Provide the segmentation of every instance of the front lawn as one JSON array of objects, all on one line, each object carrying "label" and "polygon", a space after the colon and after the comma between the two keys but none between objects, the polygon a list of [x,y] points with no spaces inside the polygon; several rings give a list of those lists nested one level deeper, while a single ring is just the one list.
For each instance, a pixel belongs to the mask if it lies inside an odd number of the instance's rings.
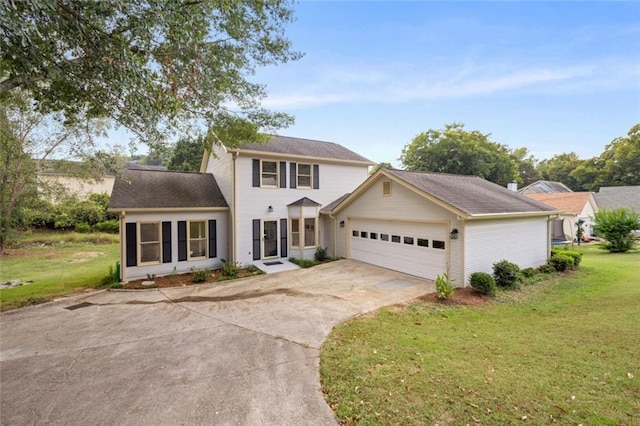
[{"label": "front lawn", "polygon": [[585,254],[579,270],[526,287],[521,291],[501,294],[495,303],[487,306],[455,306],[422,302],[388,308],[357,318],[335,328],[323,346],[321,353],[321,380],[327,401],[342,421],[348,424],[550,424],[640,424],[640,253],[610,254],[589,246],[579,248]]},{"label": "front lawn", "polygon": [[2,311],[51,300],[55,297],[71,293],[83,288],[95,288],[100,287],[102,280],[109,275],[109,267],[115,267],[115,263],[118,259],[119,247],[116,236],[105,234],[84,234],[69,233],[65,234],[35,235],[21,239],[19,245],[8,250],[8,254],[0,259],[0,282],[15,280],[23,281],[24,285],[0,290],[0,310]]}]

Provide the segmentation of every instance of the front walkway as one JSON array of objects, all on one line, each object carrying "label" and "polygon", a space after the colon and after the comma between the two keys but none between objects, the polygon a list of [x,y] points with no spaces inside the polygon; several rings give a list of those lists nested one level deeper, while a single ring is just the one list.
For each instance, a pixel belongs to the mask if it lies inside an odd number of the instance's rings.
[{"label": "front walkway", "polygon": [[295,264],[284,258],[278,258],[280,259],[254,261],[252,264],[268,274],[278,273],[276,272],[290,271],[300,269],[300,267]]}]

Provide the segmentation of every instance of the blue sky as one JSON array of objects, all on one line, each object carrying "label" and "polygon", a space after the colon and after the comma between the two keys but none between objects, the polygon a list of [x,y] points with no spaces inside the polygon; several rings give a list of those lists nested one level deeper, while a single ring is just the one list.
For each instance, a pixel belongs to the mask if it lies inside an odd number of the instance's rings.
[{"label": "blue sky", "polygon": [[611,140],[626,133],[640,118],[640,2],[454,2],[302,1],[295,6],[297,20],[287,31],[295,49],[306,53],[302,60],[259,71],[254,78],[267,85],[269,95],[263,102],[266,107],[287,112],[296,117],[296,124],[279,134],[340,143],[376,162],[387,161],[395,165],[403,147],[422,131],[442,128],[446,123],[461,122],[469,129],[491,134],[491,139],[514,148],[525,146],[539,159],[574,150],[582,159],[599,155]]}]

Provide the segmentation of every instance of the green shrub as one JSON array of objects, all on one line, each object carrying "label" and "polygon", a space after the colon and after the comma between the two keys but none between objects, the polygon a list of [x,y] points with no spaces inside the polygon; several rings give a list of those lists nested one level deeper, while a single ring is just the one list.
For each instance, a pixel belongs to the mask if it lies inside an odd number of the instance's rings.
[{"label": "green shrub", "polygon": [[552,265],[548,263],[538,267],[537,270],[539,273],[546,274],[555,273],[556,271],[555,267]]},{"label": "green shrub", "polygon": [[79,201],[72,203],[69,207],[69,214],[75,223],[86,223],[90,225],[94,225],[104,220],[105,211],[101,205],[89,200],[84,201]]},{"label": "green shrub", "polygon": [[205,268],[201,269],[200,269],[193,271],[193,283],[202,283],[209,279],[211,272],[209,269]]},{"label": "green shrub", "polygon": [[315,252],[314,257],[315,261],[321,263],[327,260],[328,259],[327,248],[319,247],[318,247]]},{"label": "green shrub", "polygon": [[222,261],[221,275],[226,278],[236,278],[239,272],[240,268],[240,264],[236,263],[230,262],[222,258],[221,263]]},{"label": "green shrub", "polygon": [[549,260],[549,264],[553,266],[557,272],[562,272],[568,269],[573,268],[574,264],[574,258],[569,255],[562,253],[558,253],[551,256]]},{"label": "green shrub", "polygon": [[494,279],[490,274],[482,272],[476,272],[471,274],[470,279],[470,286],[480,293],[494,296],[497,290],[497,286]]},{"label": "green shrub", "polygon": [[455,289],[450,278],[446,272],[442,275],[438,275],[436,278],[436,295],[438,299],[445,300],[450,298],[454,296]]},{"label": "green shrub", "polygon": [[498,287],[515,289],[519,288],[520,280],[520,268],[515,264],[506,260],[502,260],[493,264],[493,276]]},{"label": "green shrub", "polygon": [[635,244],[633,231],[640,229],[640,213],[622,207],[615,209],[602,208],[594,216],[595,223],[594,230],[606,242],[600,246],[612,253],[621,253],[626,252],[634,248]]},{"label": "green shrub", "polygon": [[531,268],[525,268],[520,271],[523,277],[526,278],[531,278],[535,276],[538,272],[535,269]]},{"label": "green shrub", "polygon": [[75,226],[74,230],[77,232],[82,233],[87,233],[91,232],[91,227],[89,224],[85,223],[77,223]]},{"label": "green shrub", "polygon": [[119,233],[119,221],[117,220],[106,220],[108,221],[103,221],[98,223],[93,226],[94,230],[107,233],[115,234]]},{"label": "green shrub", "polygon": [[63,213],[56,213],[53,217],[53,222],[54,228],[59,229],[67,229],[73,227],[74,223],[73,219],[65,212],[61,212]]},{"label": "green shrub", "polygon": [[571,257],[573,260],[573,268],[577,268],[580,264],[582,259],[582,253],[577,251],[571,250],[554,249],[553,251],[552,249],[551,257],[557,256],[558,254],[562,254]]},{"label": "green shrub", "polygon": [[307,268],[315,266],[318,264],[315,260],[307,259],[306,259],[289,258],[289,261],[297,265],[302,268]]}]

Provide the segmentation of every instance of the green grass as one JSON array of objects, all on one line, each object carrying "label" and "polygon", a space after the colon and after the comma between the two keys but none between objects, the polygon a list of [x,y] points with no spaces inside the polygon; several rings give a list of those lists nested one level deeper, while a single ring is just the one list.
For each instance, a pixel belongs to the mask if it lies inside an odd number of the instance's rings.
[{"label": "green grass", "polygon": [[109,271],[109,266],[114,266],[118,259],[119,247],[116,237],[106,234],[79,234],[73,233],[57,234],[35,234],[21,239],[0,261],[0,281],[19,280],[24,283],[30,279],[33,283],[11,288],[0,290],[0,310],[6,310],[48,301],[56,297],[74,292],[81,288],[98,288]]},{"label": "green grass", "polygon": [[520,423],[543,424],[627,425],[640,424],[640,266],[640,253],[610,254],[590,246],[579,248],[585,253],[579,270],[524,287],[521,291],[501,293],[495,304],[481,307],[468,307],[421,303],[387,308],[348,322],[334,329],[321,350],[321,380],[327,401],[346,424],[509,424]]}]

